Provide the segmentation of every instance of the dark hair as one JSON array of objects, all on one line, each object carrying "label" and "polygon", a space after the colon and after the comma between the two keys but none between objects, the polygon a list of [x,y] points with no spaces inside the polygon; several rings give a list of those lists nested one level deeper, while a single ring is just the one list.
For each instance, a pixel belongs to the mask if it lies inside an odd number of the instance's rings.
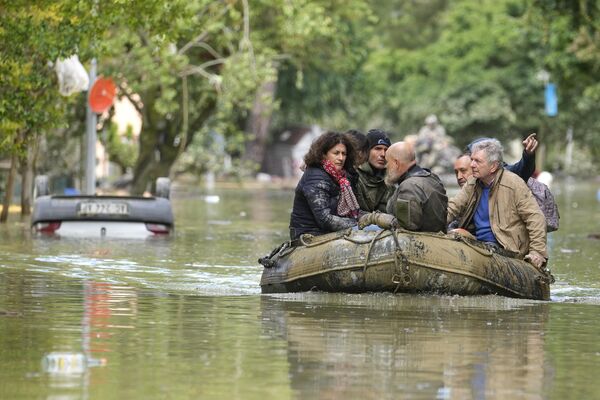
[{"label": "dark hair", "polygon": [[344,166],[344,170],[348,170],[354,165],[356,154],[354,140],[350,134],[346,133],[342,133],[331,131],[329,131],[324,133],[313,141],[309,150],[304,158],[304,162],[307,167],[320,167],[323,159],[329,150],[338,144],[344,144],[346,147],[346,158]]},{"label": "dark hair", "polygon": [[369,149],[368,148],[369,144],[368,139],[366,135],[359,131],[354,129],[349,129],[345,133],[350,135],[354,141],[354,145],[356,152],[355,165],[360,165],[368,160],[367,154]]}]

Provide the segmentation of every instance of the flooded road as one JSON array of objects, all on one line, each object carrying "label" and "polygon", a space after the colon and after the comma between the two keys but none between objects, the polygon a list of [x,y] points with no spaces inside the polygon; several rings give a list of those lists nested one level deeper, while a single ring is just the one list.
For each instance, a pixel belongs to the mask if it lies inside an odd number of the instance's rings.
[{"label": "flooded road", "polygon": [[108,398],[223,399],[385,398],[430,399],[600,399],[600,383],[595,379],[600,362],[600,242],[593,234],[600,234],[600,203],[595,199],[599,184],[567,183],[553,187],[561,211],[561,228],[549,237],[552,272],[556,276],[551,302],[524,301],[495,296],[480,297],[420,296],[381,294],[352,295],[313,293],[261,296],[259,285],[261,269],[256,260],[287,239],[287,228],[293,192],[222,189],[208,194],[198,189],[180,189],[173,194],[176,223],[176,236],[154,240],[73,240],[31,237],[27,223],[13,222],[0,227],[0,399],[93,399]]}]

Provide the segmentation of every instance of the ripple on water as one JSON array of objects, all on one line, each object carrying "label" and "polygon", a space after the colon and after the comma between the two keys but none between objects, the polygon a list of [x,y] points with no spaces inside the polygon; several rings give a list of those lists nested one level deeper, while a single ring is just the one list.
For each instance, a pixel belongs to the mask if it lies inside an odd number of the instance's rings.
[{"label": "ripple on water", "polygon": [[557,302],[567,302],[591,304],[600,304],[600,289],[596,288],[585,287],[574,285],[562,284],[552,285],[551,292],[551,300]]},{"label": "ripple on water", "polygon": [[134,284],[138,286],[171,292],[185,292],[204,295],[220,296],[260,294],[260,289],[259,285],[262,268],[256,266],[228,265],[201,263],[196,262],[180,264],[171,260],[156,260],[156,265],[147,265],[125,259],[118,260],[69,254],[65,255],[35,257],[35,263],[30,266],[38,272],[58,273],[68,277],[82,279],[97,279],[114,283]]}]

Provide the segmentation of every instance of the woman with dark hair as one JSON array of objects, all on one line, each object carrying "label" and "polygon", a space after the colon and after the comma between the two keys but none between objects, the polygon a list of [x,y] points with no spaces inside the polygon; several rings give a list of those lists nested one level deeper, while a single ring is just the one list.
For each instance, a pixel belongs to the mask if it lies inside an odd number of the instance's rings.
[{"label": "woman with dark hair", "polygon": [[355,162],[356,152],[354,146],[353,138],[348,134],[329,131],[323,134],[314,141],[304,159],[305,171],[296,188],[290,223],[290,236],[292,240],[305,233],[319,235],[340,230],[357,225],[357,220],[359,213],[359,206],[346,173],[351,170]]},{"label": "woman with dark hair", "polygon": [[353,140],[355,151],[355,162],[357,167],[367,161],[367,156],[369,143],[366,135],[359,131],[355,129],[348,129],[345,133],[350,135]]}]

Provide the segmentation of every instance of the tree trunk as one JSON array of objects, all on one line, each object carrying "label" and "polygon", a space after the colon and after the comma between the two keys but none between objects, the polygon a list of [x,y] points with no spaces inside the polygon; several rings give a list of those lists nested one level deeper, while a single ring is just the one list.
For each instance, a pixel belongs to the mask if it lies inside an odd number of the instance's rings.
[{"label": "tree trunk", "polygon": [[149,181],[150,171],[154,162],[155,154],[155,146],[151,145],[155,142],[150,143],[147,133],[143,131],[139,138],[140,146],[140,152],[133,171],[134,175],[131,190],[131,194],[136,195],[142,195],[146,189]]},{"label": "tree trunk", "polygon": [[134,171],[134,180],[132,186],[132,193],[136,195],[140,195],[149,189],[153,194],[155,187],[155,181],[157,177],[169,177],[171,167],[176,160],[179,153],[178,148],[173,144],[175,135],[170,134],[168,128],[160,132],[152,132],[151,129],[145,130],[144,135],[140,135],[140,153]]},{"label": "tree trunk", "polygon": [[21,171],[20,171],[22,179],[21,192],[21,216],[26,216],[31,215],[31,198],[33,190],[33,176],[37,158],[38,140],[37,134],[31,139],[31,144],[27,149],[27,153],[25,158],[21,160]]},{"label": "tree trunk", "polygon": [[253,136],[253,140],[246,142],[246,150],[244,158],[253,161],[260,167],[262,164],[265,154],[272,113],[273,102],[276,88],[276,81],[264,82],[257,91],[255,98],[253,107],[247,121],[246,127],[245,131]]},{"label": "tree trunk", "polygon": [[8,218],[9,209],[12,198],[15,178],[17,167],[18,158],[16,154],[13,154],[11,158],[11,165],[6,187],[5,197],[4,199],[2,211],[0,214],[0,223],[5,223]]},{"label": "tree trunk", "polygon": [[[177,145],[175,138],[187,130],[187,137],[179,140],[184,140],[184,148],[187,148],[192,141],[195,133],[200,130],[206,121],[216,108],[216,98],[211,98],[206,100],[201,111],[195,113],[197,117],[189,124],[189,128],[183,129],[183,119],[176,119],[168,120],[163,117],[146,115],[143,120],[145,124],[139,138],[139,155],[133,172],[134,176],[131,191],[133,195],[141,195],[149,188],[154,193],[156,177],[169,177],[171,168],[182,151]],[[153,109],[153,105],[148,102],[145,106],[146,109]]]}]

